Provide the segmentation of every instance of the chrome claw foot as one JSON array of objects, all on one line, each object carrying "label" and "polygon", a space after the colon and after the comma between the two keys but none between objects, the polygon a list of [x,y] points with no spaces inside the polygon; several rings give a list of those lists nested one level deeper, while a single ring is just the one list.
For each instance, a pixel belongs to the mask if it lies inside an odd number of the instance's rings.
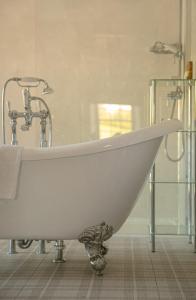
[{"label": "chrome claw foot", "polygon": [[104,256],[98,255],[96,256],[94,256],[90,257],[90,263],[92,267],[95,271],[95,274],[98,276],[103,276],[103,270],[104,270],[107,263],[104,258]]},{"label": "chrome claw foot", "polygon": [[103,242],[107,240],[112,236],[113,232],[113,227],[108,225],[104,222],[99,225],[96,225],[88,228],[84,230],[82,234],[78,237],[79,242],[84,243],[85,247],[86,250],[90,259],[90,263],[92,267],[95,271],[97,276],[102,276],[103,274],[103,270],[105,269],[106,263],[104,256],[105,255],[107,254],[108,250],[104,245],[103,247]]},{"label": "chrome claw foot", "polygon": [[56,240],[55,243],[56,252],[55,257],[53,260],[54,263],[64,263],[65,261],[65,259],[63,257],[63,251],[65,247],[64,242],[63,240]]}]

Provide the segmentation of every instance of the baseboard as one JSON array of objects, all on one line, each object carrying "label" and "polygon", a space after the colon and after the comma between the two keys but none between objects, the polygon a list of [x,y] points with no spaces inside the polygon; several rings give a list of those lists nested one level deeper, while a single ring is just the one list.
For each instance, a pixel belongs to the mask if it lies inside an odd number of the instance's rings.
[{"label": "baseboard", "polygon": [[[139,235],[148,235],[150,232],[150,224],[148,220],[143,218],[132,218],[128,219],[127,220],[120,229],[117,234],[122,235]],[[185,225],[181,224],[182,225],[176,224],[172,221],[174,220],[167,220],[164,222],[165,221],[161,220],[160,219],[158,224],[156,224],[156,234],[162,234],[171,235],[169,234],[176,235],[186,235],[187,233],[187,228]],[[193,230],[195,228],[192,228],[192,232]]]}]

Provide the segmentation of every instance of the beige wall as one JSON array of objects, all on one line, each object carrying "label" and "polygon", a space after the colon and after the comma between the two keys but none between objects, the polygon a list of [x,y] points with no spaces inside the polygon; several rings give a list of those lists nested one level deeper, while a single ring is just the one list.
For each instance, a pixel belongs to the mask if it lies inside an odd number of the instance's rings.
[{"label": "beige wall", "polygon": [[[156,55],[148,51],[156,40],[171,43],[178,42],[179,34],[179,0],[139,0],[26,0],[0,0],[0,32],[1,36],[0,53],[0,85],[2,89],[4,81],[13,76],[36,76],[45,78],[55,90],[54,94],[45,97],[53,115],[54,141],[55,145],[74,143],[97,138],[97,124],[91,124],[97,120],[92,117],[92,111],[96,112],[96,103],[108,103],[129,104],[133,106],[134,116],[134,129],[145,126],[148,122],[149,93],[148,86],[150,78],[170,78],[178,75],[178,62],[174,63],[173,55]],[[129,221],[132,225],[136,224],[134,232],[145,230],[148,217],[148,204],[146,191],[141,197]],[[9,93],[13,108],[22,108],[20,94],[13,88]],[[25,137],[20,136],[20,142],[28,144],[36,144],[39,135],[33,133],[30,137],[26,132]],[[171,211],[175,211],[175,204]]]},{"label": "beige wall", "polygon": [[[154,55],[149,52],[149,47],[157,40],[176,42],[178,38],[178,0],[172,1],[167,0],[161,1],[151,0],[147,1],[111,0],[106,1],[98,0],[69,1],[65,0],[0,0],[1,25],[1,61],[0,66],[3,71],[0,79],[1,86],[6,79],[13,76],[33,75],[46,78],[55,90],[55,94],[47,98],[54,117],[54,138],[55,144],[73,143],[94,138],[97,133],[92,131],[92,125],[90,121],[90,105],[102,102],[131,104],[137,109],[137,121],[135,127],[141,127],[147,124],[148,90],[148,82],[151,77],[169,77],[177,74],[177,64],[174,64],[173,57]],[[167,13],[167,22],[164,21]]]}]

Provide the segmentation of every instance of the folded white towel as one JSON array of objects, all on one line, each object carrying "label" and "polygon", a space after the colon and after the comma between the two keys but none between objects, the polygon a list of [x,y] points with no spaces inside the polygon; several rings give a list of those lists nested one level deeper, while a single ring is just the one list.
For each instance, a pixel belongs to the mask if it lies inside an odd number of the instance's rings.
[{"label": "folded white towel", "polygon": [[17,146],[5,145],[1,145],[0,148],[0,199],[14,199],[16,195],[18,179],[20,168],[21,160],[21,156],[23,147]]}]

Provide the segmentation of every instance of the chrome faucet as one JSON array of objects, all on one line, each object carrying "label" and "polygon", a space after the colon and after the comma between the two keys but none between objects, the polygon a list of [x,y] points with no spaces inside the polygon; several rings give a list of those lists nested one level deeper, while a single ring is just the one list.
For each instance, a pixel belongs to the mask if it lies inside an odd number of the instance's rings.
[{"label": "chrome faucet", "polygon": [[[51,133],[49,136],[49,145],[46,138],[47,118],[49,118],[49,122],[51,123],[51,118],[49,109],[45,102],[42,98],[31,96],[29,89],[30,88],[26,88],[23,90],[24,108],[24,112],[19,112],[15,110],[11,110],[10,102],[8,105],[8,115],[11,121],[12,139],[12,145],[16,145],[18,144],[17,139],[16,129],[17,125],[17,119],[20,118],[24,118],[24,124],[21,125],[21,130],[24,131],[28,131],[32,125],[33,118],[39,118],[40,120],[41,133],[40,134],[40,146],[43,147],[51,146]],[[44,104],[45,108],[46,109],[41,109],[41,106],[39,112],[34,112],[32,111],[31,102],[34,101],[38,101]],[[50,127],[51,129],[51,124]]]},{"label": "chrome faucet", "polygon": [[[19,86],[23,88],[22,93],[24,104],[24,112],[19,112],[15,110],[11,110],[11,106],[8,101],[8,115],[11,121],[12,139],[11,144],[16,146],[18,142],[17,139],[17,131],[16,133],[17,125],[17,118],[24,118],[24,124],[22,124],[21,129],[23,131],[28,131],[32,125],[33,118],[40,118],[40,125],[41,129],[40,136],[40,146],[43,147],[52,146],[52,120],[50,111],[47,104],[43,99],[39,97],[31,96],[30,88],[37,87],[40,83],[44,83],[44,88],[42,93],[47,94],[53,92],[46,81],[42,79],[36,78],[26,77],[28,78],[12,78],[6,81],[3,89],[2,96],[2,129],[3,143],[6,144],[5,127],[5,95],[7,84],[11,81],[15,81]],[[32,101],[38,101],[40,104],[40,112],[33,112],[31,105]],[[46,135],[47,123],[47,119],[49,119],[48,141],[47,143]],[[44,106],[44,109],[41,109],[41,106]]]}]

